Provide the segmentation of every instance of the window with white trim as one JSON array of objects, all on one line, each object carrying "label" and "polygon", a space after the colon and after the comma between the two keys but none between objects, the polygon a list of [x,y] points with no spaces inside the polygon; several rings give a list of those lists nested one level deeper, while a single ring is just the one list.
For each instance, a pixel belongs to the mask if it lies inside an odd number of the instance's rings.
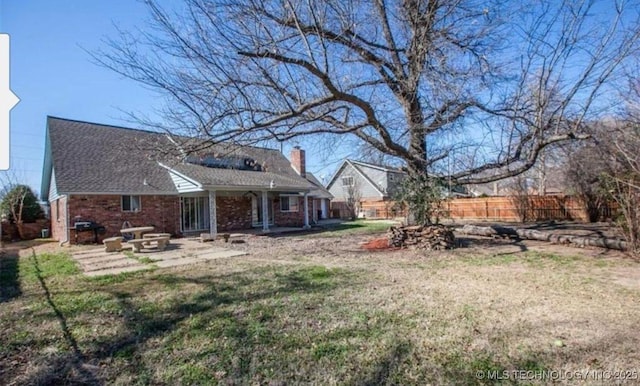
[{"label": "window with white trim", "polygon": [[352,186],[354,185],[354,181],[352,176],[345,176],[347,177],[342,177],[342,186]]},{"label": "window with white trim", "polygon": [[127,195],[123,195],[122,198],[122,211],[127,212],[137,212],[141,210],[141,197],[139,196]]},{"label": "window with white trim", "polygon": [[298,196],[280,196],[280,208],[281,212],[298,212],[299,210],[299,203]]}]

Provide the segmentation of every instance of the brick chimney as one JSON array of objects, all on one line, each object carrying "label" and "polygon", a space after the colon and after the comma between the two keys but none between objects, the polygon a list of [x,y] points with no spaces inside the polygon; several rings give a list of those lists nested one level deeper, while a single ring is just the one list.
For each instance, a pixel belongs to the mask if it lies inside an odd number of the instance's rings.
[{"label": "brick chimney", "polygon": [[290,157],[291,165],[298,174],[302,177],[306,177],[305,153],[306,152],[299,147],[300,146],[296,146],[292,149]]}]

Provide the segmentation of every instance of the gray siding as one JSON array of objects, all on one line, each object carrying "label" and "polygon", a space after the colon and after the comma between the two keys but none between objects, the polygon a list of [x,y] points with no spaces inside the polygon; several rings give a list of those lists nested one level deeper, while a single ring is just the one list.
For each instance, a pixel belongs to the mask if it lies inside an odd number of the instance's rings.
[{"label": "gray siding", "polygon": [[387,172],[387,195],[392,198],[393,198],[398,191],[403,181],[406,176],[404,173],[398,172]]},{"label": "gray siding", "polygon": [[370,180],[381,190],[383,194],[386,194],[388,181],[387,180],[387,173],[385,170],[381,170],[377,168],[370,167],[359,164],[355,164],[362,172],[364,174],[369,177]]},{"label": "gray siding", "polygon": [[354,178],[354,182],[360,189],[362,199],[380,199],[381,195],[367,180],[363,178],[359,172],[353,169],[352,165],[346,164],[339,174],[336,177],[333,183],[328,190],[333,195],[335,200],[340,201],[345,201],[347,197],[347,188],[342,186],[342,177],[352,176]]},{"label": "gray siding", "polygon": [[59,196],[57,189],[55,175],[55,171],[53,168],[51,175],[48,197],[49,202],[52,202],[56,200]]}]

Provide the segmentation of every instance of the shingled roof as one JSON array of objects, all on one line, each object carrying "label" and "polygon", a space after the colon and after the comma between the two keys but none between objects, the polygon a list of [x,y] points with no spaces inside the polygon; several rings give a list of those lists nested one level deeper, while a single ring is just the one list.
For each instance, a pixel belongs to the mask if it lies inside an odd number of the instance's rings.
[{"label": "shingled roof", "polygon": [[204,186],[221,187],[240,187],[244,188],[269,187],[276,187],[280,189],[286,189],[297,190],[295,189],[308,190],[315,188],[305,180],[300,177],[294,172],[293,176],[286,173],[278,173],[269,171],[263,172],[229,169],[223,169],[211,168],[185,163],[179,163],[170,168],[198,182]]},{"label": "shingled roof", "polygon": [[[167,171],[158,165],[156,153],[150,150],[142,151],[141,148],[163,147],[172,145],[163,134],[145,131],[58,118],[47,117],[47,149],[50,154],[45,154],[45,177],[47,172],[47,157],[50,157],[50,162],[54,172],[57,191],[61,194],[76,193],[105,193],[158,194],[177,193],[176,189]],[[43,178],[43,190],[48,189]]]},{"label": "shingled roof", "polygon": [[334,197],[312,173],[308,172],[306,174],[306,179],[317,187],[317,188],[311,191],[309,194],[317,198],[329,199],[333,199]]},{"label": "shingled roof", "polygon": [[275,186],[303,191],[315,190],[315,186],[295,172],[287,159],[277,150],[254,147],[230,147],[219,144],[208,148],[206,152],[250,158],[265,166],[265,171],[256,171],[213,168],[181,162],[182,157],[168,155],[166,149],[176,149],[176,144],[163,133],[154,132],[51,117],[47,118],[47,146],[42,188],[43,198],[47,198],[50,180],[55,177],[55,186],[59,194],[82,193],[140,194],[178,194],[167,168],[176,171],[204,186],[235,187]]}]

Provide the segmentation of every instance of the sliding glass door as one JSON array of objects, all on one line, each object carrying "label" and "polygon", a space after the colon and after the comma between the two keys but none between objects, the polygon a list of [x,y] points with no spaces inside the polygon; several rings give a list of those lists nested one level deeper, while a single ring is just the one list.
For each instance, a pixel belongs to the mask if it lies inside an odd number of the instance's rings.
[{"label": "sliding glass door", "polygon": [[[262,226],[263,222],[263,217],[262,198],[254,196],[252,198],[252,226]],[[268,217],[268,224],[273,226],[274,220],[273,203],[273,199],[269,198],[267,201]]]},{"label": "sliding glass door", "polygon": [[181,197],[181,214],[182,219],[181,224],[183,232],[189,232],[209,230],[210,226],[209,211],[209,204],[208,197]]}]

